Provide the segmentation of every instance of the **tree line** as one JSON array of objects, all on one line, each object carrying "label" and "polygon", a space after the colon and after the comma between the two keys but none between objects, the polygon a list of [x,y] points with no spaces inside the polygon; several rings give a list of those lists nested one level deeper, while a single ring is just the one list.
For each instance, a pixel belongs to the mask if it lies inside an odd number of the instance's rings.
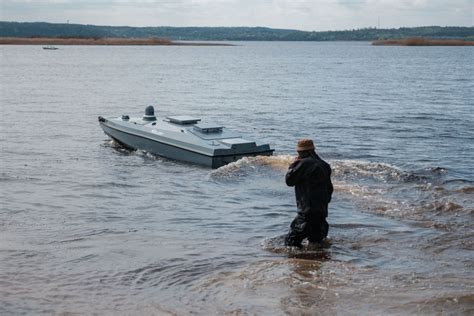
[{"label": "tree line", "polygon": [[166,38],[171,40],[228,41],[370,41],[384,39],[399,39],[411,37],[420,37],[436,39],[449,39],[474,40],[474,27],[443,27],[439,26],[407,27],[388,29],[368,28],[338,31],[325,31],[321,32],[284,29],[278,29],[263,27],[168,27],[164,26],[154,27],[105,26],[62,23],[28,22],[12,22],[0,21],[0,37],[27,37],[90,38],[98,39],[103,38]]}]

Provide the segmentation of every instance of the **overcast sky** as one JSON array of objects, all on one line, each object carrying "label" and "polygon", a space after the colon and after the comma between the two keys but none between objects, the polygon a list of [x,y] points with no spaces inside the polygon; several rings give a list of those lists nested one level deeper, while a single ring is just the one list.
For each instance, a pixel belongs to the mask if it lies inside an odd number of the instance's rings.
[{"label": "overcast sky", "polygon": [[155,26],[261,26],[321,31],[328,30],[338,30],[371,27],[389,28],[407,26],[439,25],[444,26],[473,26],[474,0],[306,0],[104,0],[0,0],[0,18],[4,21],[36,21],[106,25]]}]

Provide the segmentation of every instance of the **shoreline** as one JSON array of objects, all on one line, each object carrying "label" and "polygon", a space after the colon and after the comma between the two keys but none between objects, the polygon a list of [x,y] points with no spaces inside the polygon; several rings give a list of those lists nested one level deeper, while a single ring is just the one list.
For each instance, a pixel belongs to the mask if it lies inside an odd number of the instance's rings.
[{"label": "shoreline", "polygon": [[71,45],[119,46],[236,46],[232,44],[208,42],[177,42],[161,38],[70,38],[38,37],[32,38],[10,37],[0,37],[0,45],[56,45],[60,46]]},{"label": "shoreline", "polygon": [[419,37],[412,38],[396,39],[378,40],[372,41],[372,45],[379,46],[474,46],[474,41],[455,40],[449,39],[427,39]]},{"label": "shoreline", "polygon": [[[234,44],[210,42],[174,41],[164,38],[69,38],[47,37],[34,37],[30,38],[16,37],[0,37],[0,45],[34,45],[61,46],[76,45],[105,46],[237,46]],[[379,46],[474,46],[474,41],[457,40],[447,39],[427,39],[419,37],[396,39],[376,40],[372,41],[370,45]]]}]

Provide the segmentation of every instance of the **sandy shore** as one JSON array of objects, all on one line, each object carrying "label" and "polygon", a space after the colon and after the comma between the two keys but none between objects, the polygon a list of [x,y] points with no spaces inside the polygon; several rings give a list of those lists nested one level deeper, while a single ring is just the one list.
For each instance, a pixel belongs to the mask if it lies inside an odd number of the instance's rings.
[{"label": "sandy shore", "polygon": [[452,40],[445,40],[418,38],[407,38],[405,39],[399,39],[377,40],[372,42],[372,45],[401,46],[474,46],[474,41]]},{"label": "sandy shore", "polygon": [[102,45],[125,46],[151,45],[154,46],[160,45],[189,46],[235,46],[231,44],[203,42],[175,42],[167,39],[157,38],[101,38],[97,39],[93,38],[48,38],[44,37],[32,38],[6,37],[0,37],[0,45]]}]

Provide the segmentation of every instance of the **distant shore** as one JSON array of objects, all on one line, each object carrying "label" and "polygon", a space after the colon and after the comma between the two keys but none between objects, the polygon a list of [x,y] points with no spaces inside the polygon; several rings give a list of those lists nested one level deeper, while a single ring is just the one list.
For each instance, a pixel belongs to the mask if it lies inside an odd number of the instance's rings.
[{"label": "distant shore", "polygon": [[372,45],[391,46],[474,46],[474,41],[455,40],[441,39],[428,39],[416,37],[416,38],[395,39],[381,40],[376,40],[372,42]]},{"label": "distant shore", "polygon": [[161,38],[62,38],[36,37],[32,38],[10,37],[0,37],[0,45],[89,45],[112,46],[235,46],[235,45],[223,43],[199,42],[177,42]]},{"label": "distant shore", "polygon": [[[174,41],[164,38],[102,38],[95,38],[69,37],[65,38],[57,37],[31,37],[27,38],[21,37],[0,37],[0,45],[87,45],[110,46],[235,46],[234,44],[210,42],[198,42],[190,41],[184,42],[178,41]],[[372,45],[381,46],[474,46],[474,41],[470,41],[446,39],[427,39],[419,37],[396,39],[378,40],[372,41]]]}]

